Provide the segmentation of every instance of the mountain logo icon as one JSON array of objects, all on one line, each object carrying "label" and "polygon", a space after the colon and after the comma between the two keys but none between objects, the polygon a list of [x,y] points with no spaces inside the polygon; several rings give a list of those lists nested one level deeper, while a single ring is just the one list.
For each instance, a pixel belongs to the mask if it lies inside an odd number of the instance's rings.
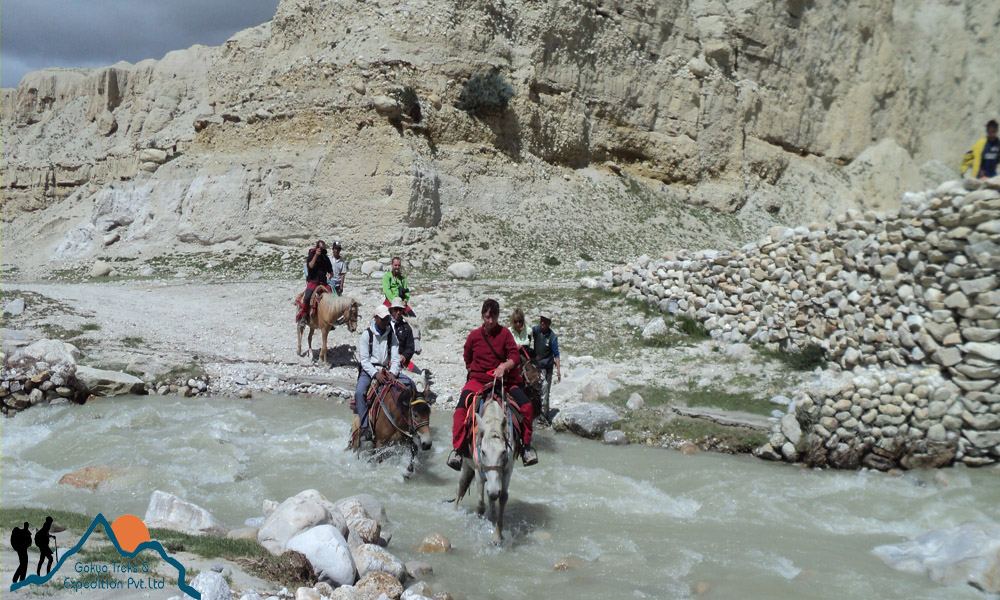
[{"label": "mountain logo icon", "polygon": [[[160,542],[150,539],[149,532],[142,520],[131,514],[122,515],[110,524],[102,514],[98,514],[93,520],[86,532],[74,546],[62,554],[53,566],[54,551],[50,545],[57,540],[51,532],[52,518],[47,517],[44,525],[36,531],[33,539],[40,553],[36,574],[28,575],[28,553],[32,540],[29,523],[24,523],[24,528],[15,528],[11,535],[11,543],[18,555],[20,563],[9,589],[12,592],[29,585],[43,585],[49,582],[74,555],[78,553],[98,525],[102,526],[115,549],[123,558],[133,558],[145,550],[153,550],[167,563],[176,569],[178,586],[181,591],[197,600],[201,600],[201,594],[185,582],[186,570],[181,563],[168,555]],[[75,561],[72,575],[63,577],[63,587],[79,591],[83,589],[118,589],[133,591],[161,589],[165,586],[165,579],[152,574],[144,562],[140,567],[130,563],[113,563],[111,568],[104,564]],[[124,580],[113,578],[97,579],[82,577],[89,574],[111,574],[123,576]],[[42,574],[43,564],[47,570]]]}]

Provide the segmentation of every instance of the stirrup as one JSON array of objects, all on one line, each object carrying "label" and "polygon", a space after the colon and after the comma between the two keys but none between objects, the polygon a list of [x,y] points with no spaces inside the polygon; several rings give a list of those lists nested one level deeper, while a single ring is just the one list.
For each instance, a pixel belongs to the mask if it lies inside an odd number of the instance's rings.
[{"label": "stirrup", "polygon": [[448,457],[446,462],[447,466],[457,471],[461,470],[462,466],[463,459],[456,450],[452,450]]},{"label": "stirrup", "polygon": [[522,458],[523,464],[525,467],[534,465],[538,463],[538,459],[537,454],[534,449],[528,447],[523,450]]}]

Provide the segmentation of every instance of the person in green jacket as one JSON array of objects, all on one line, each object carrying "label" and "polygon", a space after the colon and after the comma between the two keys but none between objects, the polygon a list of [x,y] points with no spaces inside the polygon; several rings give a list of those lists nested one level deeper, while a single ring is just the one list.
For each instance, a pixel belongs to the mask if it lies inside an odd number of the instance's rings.
[{"label": "person in green jacket", "polygon": [[997,136],[998,130],[998,122],[991,119],[986,125],[986,137],[982,138],[975,143],[970,150],[964,154],[959,173],[963,175],[971,168],[971,175],[979,180],[997,176],[998,156],[1000,156],[1000,140]]},{"label": "person in green jacket", "polygon": [[392,259],[391,264],[391,270],[383,275],[382,287],[385,298],[383,303],[386,307],[390,307],[394,299],[398,297],[402,300],[405,306],[405,315],[411,317],[417,317],[408,303],[410,298],[410,291],[406,277],[402,274],[401,267],[401,258],[397,256]]}]

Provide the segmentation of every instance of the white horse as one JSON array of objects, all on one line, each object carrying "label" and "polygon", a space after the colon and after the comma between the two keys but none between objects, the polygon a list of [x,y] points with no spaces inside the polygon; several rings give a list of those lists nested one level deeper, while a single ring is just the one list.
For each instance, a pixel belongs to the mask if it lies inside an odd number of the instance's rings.
[{"label": "white horse", "polygon": [[504,508],[507,501],[509,484],[515,460],[521,453],[520,441],[513,431],[510,414],[500,397],[490,394],[484,398],[481,413],[476,414],[473,437],[472,458],[465,458],[460,476],[455,504],[456,509],[467,491],[474,476],[478,474],[477,480],[479,495],[477,511],[480,516],[485,512],[484,492],[489,496],[490,512],[495,517],[494,542],[499,544],[503,539],[502,533]]}]

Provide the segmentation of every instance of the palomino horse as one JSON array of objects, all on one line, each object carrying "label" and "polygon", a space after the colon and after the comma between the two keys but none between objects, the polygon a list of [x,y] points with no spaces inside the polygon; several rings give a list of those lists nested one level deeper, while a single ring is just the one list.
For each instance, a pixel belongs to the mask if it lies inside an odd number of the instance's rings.
[{"label": "palomino horse", "polygon": [[[418,377],[414,383],[415,391],[387,372],[382,371],[377,375],[369,392],[369,405],[368,422],[373,432],[374,447],[376,460],[380,462],[384,454],[383,449],[392,444],[410,442],[410,461],[406,471],[406,477],[413,473],[418,448],[425,451],[431,448],[432,442],[429,425],[431,409],[425,398],[427,387],[426,377]],[[359,419],[355,416],[350,447],[360,454],[360,440]]]},{"label": "palomino horse", "polygon": [[[342,319],[347,325],[349,331],[353,333],[357,328],[359,302],[350,297],[342,296],[335,296],[331,293],[324,293],[318,303],[316,312],[310,316],[307,322],[309,329],[307,341],[309,354],[311,355],[311,344],[314,330],[320,329],[322,338],[322,346],[319,358],[326,365],[327,353],[327,340],[329,331]],[[304,327],[297,325],[298,341],[298,354],[302,356],[301,344]],[[297,306],[302,302],[304,292],[299,294],[295,302]]]},{"label": "palomino horse", "polygon": [[515,431],[515,419],[518,411],[507,394],[495,393],[492,388],[484,392],[477,408],[469,411],[472,422],[472,458],[464,458],[455,501],[456,509],[466,493],[474,476],[478,475],[477,479],[479,496],[477,511],[480,516],[485,512],[484,492],[489,497],[490,511],[495,518],[494,543],[500,543],[503,539],[502,531],[504,509],[507,501],[509,484],[515,460],[522,454],[521,436]]}]

